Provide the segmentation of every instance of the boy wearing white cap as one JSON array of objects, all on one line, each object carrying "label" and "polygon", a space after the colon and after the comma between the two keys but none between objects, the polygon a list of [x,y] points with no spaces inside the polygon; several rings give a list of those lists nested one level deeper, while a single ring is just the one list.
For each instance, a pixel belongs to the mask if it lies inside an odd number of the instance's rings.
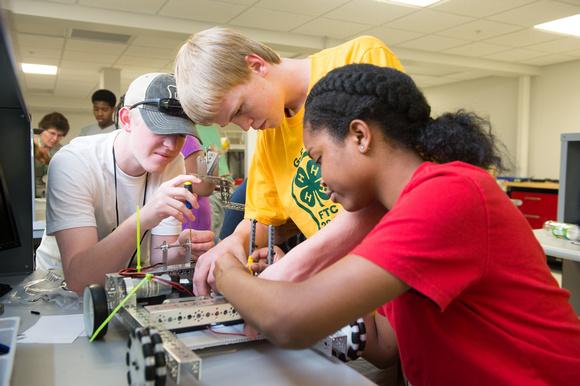
[{"label": "boy wearing white cap", "polygon": [[[140,207],[141,242],[144,262],[153,264],[160,260],[160,251],[152,248],[163,243],[184,242],[190,238],[190,231],[180,234],[182,220],[192,219],[191,210],[186,208],[185,200],[197,206],[196,197],[182,187],[185,181],[200,182],[193,177],[186,175],[180,150],[186,134],[197,136],[195,126],[184,114],[177,96],[174,77],[169,74],[151,73],[141,76],[132,82],[125,96],[124,105],[118,112],[120,130],[110,133],[78,138],[62,148],[50,163],[47,196],[46,232],[36,254],[37,269],[62,271],[69,289],[80,293],[86,285],[104,282],[105,274],[118,271],[134,263],[136,247],[136,206]],[[206,231],[191,231],[193,255],[197,255],[213,246],[213,233]],[[172,248],[169,257],[170,264],[184,262],[183,248]]]}]

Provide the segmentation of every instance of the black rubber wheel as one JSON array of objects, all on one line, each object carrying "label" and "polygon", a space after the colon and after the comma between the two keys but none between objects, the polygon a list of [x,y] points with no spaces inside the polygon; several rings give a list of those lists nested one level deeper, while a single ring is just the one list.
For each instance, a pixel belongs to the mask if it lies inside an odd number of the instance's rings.
[{"label": "black rubber wheel", "polygon": [[[108,309],[106,292],[103,286],[99,284],[93,284],[84,288],[83,297],[83,308],[85,331],[90,339],[99,326],[105,321],[108,316]],[[104,327],[94,339],[101,339],[107,332],[108,324]]]}]

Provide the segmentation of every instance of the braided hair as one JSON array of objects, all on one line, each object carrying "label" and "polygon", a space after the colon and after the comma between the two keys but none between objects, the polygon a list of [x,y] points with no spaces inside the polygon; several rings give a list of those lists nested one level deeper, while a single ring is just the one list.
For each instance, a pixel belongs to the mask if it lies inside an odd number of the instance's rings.
[{"label": "braided hair", "polygon": [[491,132],[489,122],[473,113],[460,110],[454,113],[446,113],[435,119],[430,118],[431,109],[424,96],[409,76],[395,69],[367,64],[351,64],[333,70],[315,84],[306,101],[304,121],[309,124],[311,130],[325,129],[336,139],[343,140],[348,133],[350,122],[356,119],[377,123],[382,129],[384,137],[391,142],[416,151],[424,160],[440,163],[455,161],[461,161],[485,168],[494,167],[501,172],[504,168],[497,146],[498,142]]}]

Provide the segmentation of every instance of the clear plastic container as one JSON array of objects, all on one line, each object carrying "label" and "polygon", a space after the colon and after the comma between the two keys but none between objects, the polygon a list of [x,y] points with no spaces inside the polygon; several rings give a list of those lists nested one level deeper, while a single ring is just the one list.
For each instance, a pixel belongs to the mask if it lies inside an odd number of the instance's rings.
[{"label": "clear plastic container", "polygon": [[20,318],[18,317],[10,317],[6,318],[0,318],[0,341],[2,352],[0,355],[0,386],[9,386],[14,362],[14,358],[17,342],[16,338],[19,326]]},{"label": "clear plastic container", "polygon": [[576,241],[580,240],[580,229],[579,225],[558,222],[551,220],[544,222],[543,229],[551,233],[554,237],[564,239]]}]

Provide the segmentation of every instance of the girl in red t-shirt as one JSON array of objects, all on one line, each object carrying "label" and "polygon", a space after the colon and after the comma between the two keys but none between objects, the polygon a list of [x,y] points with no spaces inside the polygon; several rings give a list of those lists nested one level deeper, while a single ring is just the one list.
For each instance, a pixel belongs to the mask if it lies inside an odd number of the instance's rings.
[{"label": "girl in red t-shirt", "polygon": [[[309,155],[320,165],[327,193],[349,211],[357,211],[380,203],[388,212],[352,253],[301,283],[275,282],[253,277],[234,256],[226,254],[217,260],[214,272],[218,288],[240,313],[248,324],[277,344],[294,348],[307,347],[364,314],[367,340],[364,356],[379,366],[388,365],[399,351],[404,373],[412,385],[573,385],[580,379],[580,323],[568,301],[569,293],[558,287],[546,263],[544,254],[525,219],[485,169],[503,167],[495,139],[484,120],[464,111],[431,118],[429,105],[410,77],[396,70],[363,64],[354,64],[333,70],[313,87],[305,106],[304,143]],[[357,322],[359,334],[363,327]]]}]

